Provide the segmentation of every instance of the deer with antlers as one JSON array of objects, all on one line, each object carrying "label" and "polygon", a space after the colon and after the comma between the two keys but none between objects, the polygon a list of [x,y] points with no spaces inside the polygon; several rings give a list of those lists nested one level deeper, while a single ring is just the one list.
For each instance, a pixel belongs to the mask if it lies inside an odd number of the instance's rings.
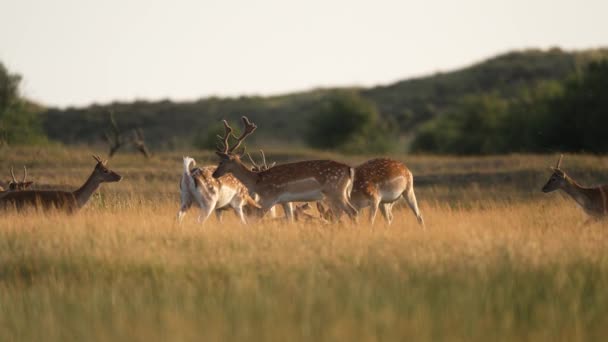
[{"label": "deer with antlers", "polygon": [[543,186],[542,191],[545,193],[561,190],[570,196],[591,218],[584,223],[586,224],[598,219],[608,217],[608,185],[604,185],[595,187],[584,187],[580,185],[572,178],[565,173],[561,168],[561,163],[564,157],[561,154],[555,167],[551,167],[553,173],[546,184]]},{"label": "deer with antlers", "polygon": [[[424,221],[419,209],[414,191],[413,176],[407,167],[402,163],[398,161],[386,158],[378,158],[367,161],[355,168],[355,180],[351,194],[351,202],[357,210],[370,207],[370,223],[373,224],[379,208],[388,224],[391,224],[393,219],[392,208],[394,204],[399,198],[403,197],[415,215],[419,224],[424,227]],[[331,209],[327,209],[319,202],[317,202],[317,208],[321,216],[331,221],[334,215]]]},{"label": "deer with antlers", "polygon": [[[236,138],[226,120],[223,121],[225,128],[225,136],[221,137],[221,142],[216,153],[220,158],[220,162],[213,176],[217,178],[230,173],[239,180],[252,192],[256,193],[260,198],[259,203],[262,208],[262,216],[275,205],[291,202],[305,202],[325,199],[341,214],[343,210],[351,219],[355,220],[357,212],[348,199],[352,188],[354,173],[354,169],[345,164],[329,160],[311,160],[277,165],[267,170],[259,172],[252,171],[241,162],[241,157],[237,151],[244,139],[253,133],[257,126],[249,121],[246,117],[242,117],[245,128],[240,137]],[[290,205],[284,206],[286,217],[289,221],[293,221],[293,211]],[[231,136],[237,140],[231,148],[228,141]]]},{"label": "deer with antlers", "polygon": [[229,174],[223,176],[217,179],[212,176],[216,169],[215,165],[191,169],[196,163],[194,159],[189,157],[183,157],[184,168],[180,184],[181,205],[176,218],[180,222],[188,209],[195,203],[198,205],[201,211],[198,220],[203,224],[213,211],[221,222],[222,209],[232,207],[244,225],[248,222],[242,208],[246,205],[258,208],[261,208],[251,197],[247,188],[237,179]]},{"label": "deer with antlers", "polygon": [[118,182],[123,178],[119,175],[106,167],[107,161],[103,161],[97,156],[93,156],[97,163],[92,173],[82,186],[73,192],[53,190],[29,190],[9,192],[0,197],[0,207],[7,208],[14,207],[19,210],[29,208],[54,209],[63,210],[69,213],[73,213],[81,208],[87,203],[91,196],[100,186],[103,182]]},{"label": "deer with antlers", "polygon": [[8,184],[8,188],[5,192],[4,188],[0,187],[0,195],[6,192],[11,191],[16,191],[25,190],[30,187],[33,183],[32,181],[27,181],[27,169],[24,165],[24,172],[22,181],[18,181],[15,176],[14,174],[13,167],[10,168],[10,172],[12,179]]},{"label": "deer with antlers", "polygon": [[109,115],[109,120],[111,128],[111,131],[104,133],[103,137],[109,145],[109,151],[108,155],[110,158],[122,147],[129,142],[134,146],[136,150],[143,154],[147,158],[152,157],[145,143],[143,132],[142,128],[136,128],[132,130],[133,134],[131,139],[126,139],[125,141],[124,133],[120,131],[114,117],[114,112],[110,110]]}]

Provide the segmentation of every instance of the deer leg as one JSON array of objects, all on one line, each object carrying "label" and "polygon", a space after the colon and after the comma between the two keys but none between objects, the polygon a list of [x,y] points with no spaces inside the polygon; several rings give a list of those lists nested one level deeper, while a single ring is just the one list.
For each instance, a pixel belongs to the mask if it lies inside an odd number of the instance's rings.
[{"label": "deer leg", "polygon": [[281,205],[284,211],[286,220],[290,223],[293,223],[294,221],[293,207],[291,203],[292,202],[284,202],[286,203],[281,203]]},{"label": "deer leg", "polygon": [[212,201],[212,202],[200,205],[200,209],[201,211],[197,221],[200,223],[204,223],[215,209],[217,201]]},{"label": "deer leg", "polygon": [[247,224],[247,222],[246,218],[244,214],[243,207],[241,206],[235,206],[234,209],[242,224]]},{"label": "deer leg", "polygon": [[393,216],[392,213],[392,209],[393,203],[382,203],[380,207],[381,212],[383,216],[389,225],[392,223]]},{"label": "deer leg", "polygon": [[418,223],[424,227],[424,221],[418,207],[416,197],[414,192],[413,185],[412,185],[404,192],[403,196],[411,210],[413,211],[416,216]]},{"label": "deer leg", "polygon": [[216,217],[218,221],[218,222],[222,223],[223,217],[223,210],[217,209],[216,208],[215,213]]},{"label": "deer leg", "polygon": [[276,218],[277,214],[276,213],[276,206],[272,206],[269,210],[271,218]]},{"label": "deer leg", "polygon": [[372,202],[370,208],[370,215],[369,220],[370,218],[370,224],[373,225],[377,214],[378,209],[380,205],[380,198],[378,197],[374,198],[373,197]]},{"label": "deer leg", "polygon": [[192,201],[190,197],[182,196],[181,204],[180,209],[177,214],[177,220],[180,224],[182,220],[184,215],[185,215],[187,210],[191,207],[192,203]]},{"label": "deer leg", "polygon": [[177,214],[177,220],[180,224],[182,222],[183,218],[184,215],[185,217],[186,212],[190,207],[190,205],[182,205],[180,208],[180,209]]},{"label": "deer leg", "polygon": [[336,221],[339,221],[343,212],[345,212],[353,222],[353,223],[357,223],[357,211],[350,203],[346,198],[333,198],[329,197],[327,198],[335,211],[336,217]]}]

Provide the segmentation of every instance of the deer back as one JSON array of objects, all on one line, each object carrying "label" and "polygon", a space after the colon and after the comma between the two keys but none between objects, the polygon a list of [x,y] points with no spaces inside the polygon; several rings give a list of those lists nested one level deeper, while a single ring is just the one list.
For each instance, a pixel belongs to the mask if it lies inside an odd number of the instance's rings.
[{"label": "deer back", "polygon": [[6,192],[0,197],[0,205],[5,208],[10,207],[14,207],[18,209],[23,209],[27,207],[46,209],[53,209],[51,208],[74,210],[77,206],[76,198],[72,192],[47,190],[25,190],[21,191]]}]

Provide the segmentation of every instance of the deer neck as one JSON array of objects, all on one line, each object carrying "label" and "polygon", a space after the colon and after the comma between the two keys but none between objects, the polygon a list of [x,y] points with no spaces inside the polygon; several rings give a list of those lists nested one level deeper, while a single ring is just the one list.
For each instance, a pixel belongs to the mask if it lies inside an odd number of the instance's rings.
[{"label": "deer neck", "polygon": [[562,190],[575,200],[581,207],[586,207],[590,204],[590,200],[586,194],[582,186],[579,185],[575,180],[568,176],[565,177],[566,183],[562,188]]},{"label": "deer neck", "polygon": [[254,172],[250,170],[242,164],[238,163],[236,168],[232,172],[235,178],[236,178],[247,187],[250,191],[255,191],[259,177],[258,173]]},{"label": "deer neck", "polygon": [[80,188],[73,192],[77,202],[79,208],[83,207],[87,202],[90,198],[93,193],[98,189],[101,183],[95,179],[94,174],[95,176],[95,170],[86,181]]}]

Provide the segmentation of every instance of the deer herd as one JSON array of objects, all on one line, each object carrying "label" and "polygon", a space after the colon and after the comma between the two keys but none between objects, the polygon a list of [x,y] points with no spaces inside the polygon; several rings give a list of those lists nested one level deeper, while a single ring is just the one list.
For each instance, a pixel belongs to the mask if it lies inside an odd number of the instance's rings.
[{"label": "deer herd", "polygon": [[[369,222],[373,224],[379,209],[388,225],[393,221],[392,206],[402,197],[414,214],[419,224],[424,228],[424,221],[414,193],[413,175],[402,162],[386,158],[372,159],[356,167],[332,160],[311,160],[288,163],[267,165],[264,151],[260,151],[263,163],[257,164],[241,145],[258,127],[246,117],[242,117],[244,129],[238,137],[234,135],[232,127],[223,119],[225,134],[219,137],[217,153],[220,164],[197,167],[195,159],[183,156],[183,170],[179,184],[181,204],[177,216],[177,221],[181,222],[187,210],[194,206],[200,210],[198,220],[203,223],[214,212],[221,223],[223,211],[232,208],[242,223],[247,224],[250,218],[259,219],[268,214],[276,219],[276,206],[281,205],[287,222],[300,221],[320,223],[338,222],[344,213],[353,222],[357,222],[358,213],[369,207]],[[17,181],[11,166],[10,172],[12,179],[8,184],[6,190],[0,186],[0,209],[55,209],[72,213],[83,207],[103,182],[119,182],[123,178],[107,167],[107,162],[94,155],[96,163],[93,171],[81,187],[73,191],[45,190],[29,190],[33,182],[27,180],[27,170],[24,166],[23,180]],[[596,187],[582,187],[561,169],[562,155],[553,169],[553,173],[542,190],[546,193],[561,190],[571,197],[590,217],[587,223],[608,216],[608,185]],[[309,202],[315,202],[319,216],[307,212],[311,207]],[[248,157],[250,165],[243,161],[244,155]],[[231,146],[230,139],[236,141]]]}]

